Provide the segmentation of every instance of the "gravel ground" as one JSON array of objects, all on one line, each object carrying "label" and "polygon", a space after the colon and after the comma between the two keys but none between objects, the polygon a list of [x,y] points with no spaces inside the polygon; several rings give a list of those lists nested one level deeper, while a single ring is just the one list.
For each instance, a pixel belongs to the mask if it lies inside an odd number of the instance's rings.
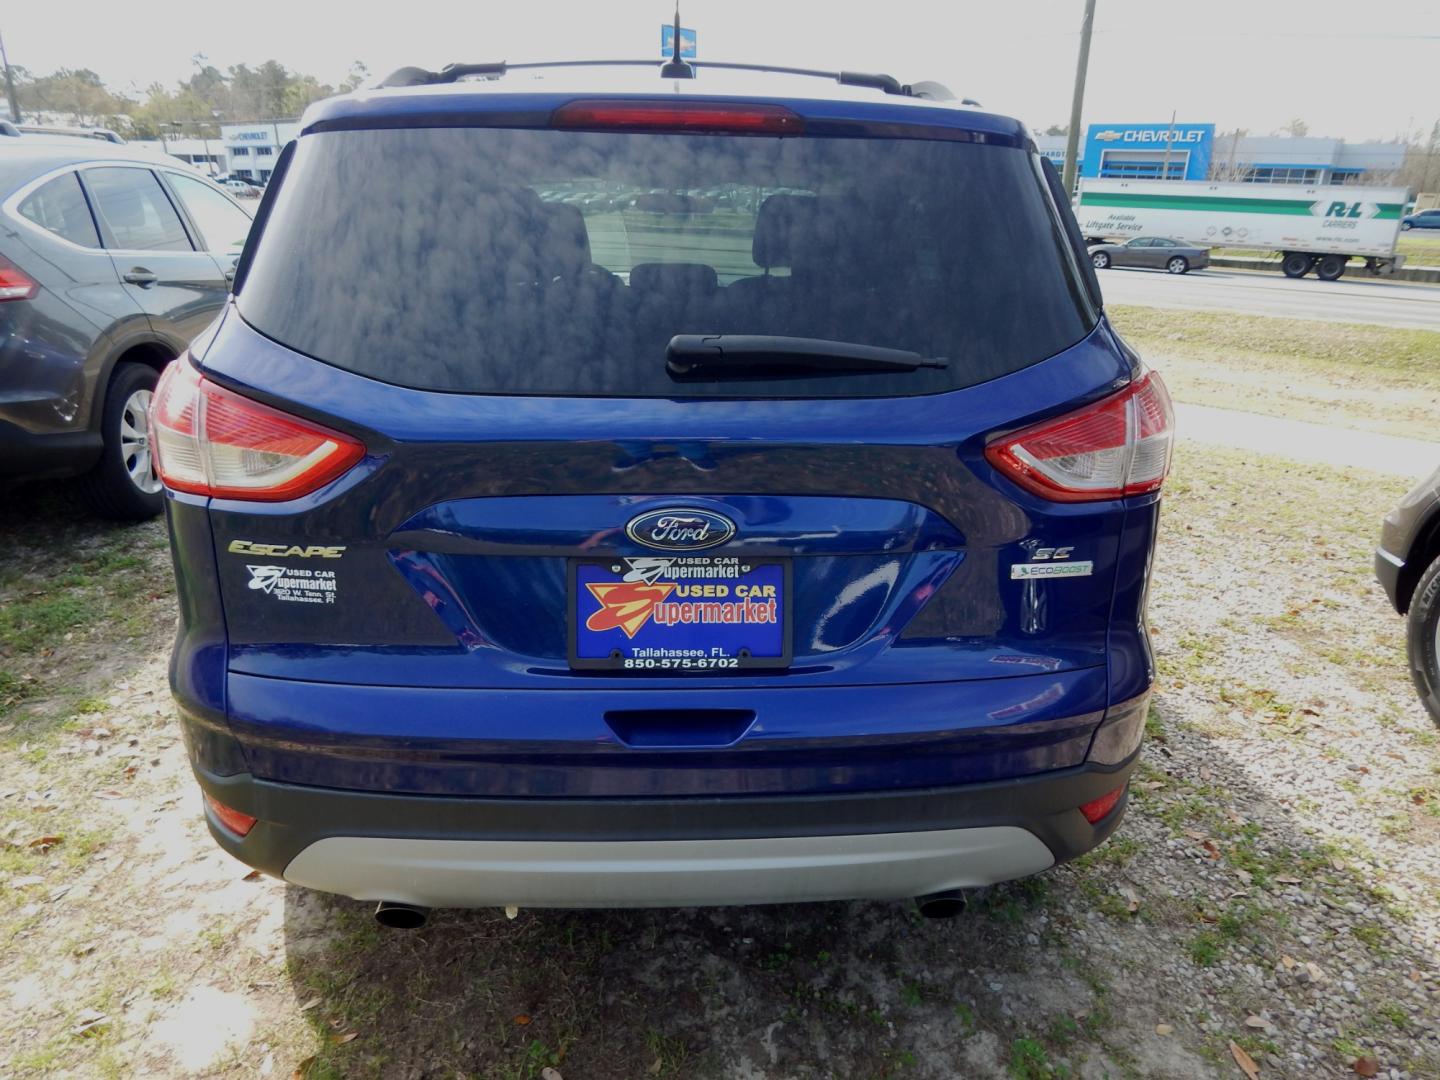
[{"label": "gravel ground", "polygon": [[[1377,517],[1400,496],[1400,480],[1184,445],[1166,506],[1152,610],[1161,674],[1148,747],[1124,827],[1102,849],[1039,878],[980,892],[962,919],[927,923],[905,905],[868,903],[650,912],[443,912],[418,934],[378,933],[365,906],[251,878],[205,837],[163,681],[170,613],[158,525],[86,535],[61,506],[20,502],[27,529],[0,523],[0,598],[16,612],[35,595],[81,596],[72,620],[48,639],[13,618],[0,642],[0,704],[0,940],[0,1075],[483,1077],[1243,1077],[1250,1062],[1261,1077],[1440,1077],[1440,759],[1436,729],[1412,696],[1401,656],[1402,627],[1368,576]],[[119,636],[106,614],[149,595],[152,611]],[[96,567],[82,582],[65,584],[78,550]]]}]

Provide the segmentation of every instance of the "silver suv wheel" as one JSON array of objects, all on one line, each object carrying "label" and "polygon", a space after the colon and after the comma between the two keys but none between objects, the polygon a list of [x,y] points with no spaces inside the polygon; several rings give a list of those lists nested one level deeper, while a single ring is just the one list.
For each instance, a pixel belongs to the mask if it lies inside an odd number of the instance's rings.
[{"label": "silver suv wheel", "polygon": [[150,446],[150,438],[148,414],[152,393],[148,388],[135,391],[126,399],[122,410],[120,426],[120,452],[124,468],[137,489],[147,494],[154,494],[160,490],[161,485],[154,467],[154,461]]}]

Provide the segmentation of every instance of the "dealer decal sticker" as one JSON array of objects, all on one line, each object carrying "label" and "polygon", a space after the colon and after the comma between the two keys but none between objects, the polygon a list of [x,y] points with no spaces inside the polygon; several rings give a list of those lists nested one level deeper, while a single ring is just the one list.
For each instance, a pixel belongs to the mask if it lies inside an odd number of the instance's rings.
[{"label": "dealer decal sticker", "polygon": [[785,568],[776,561],[719,557],[636,557],[607,562],[583,559],[575,570],[577,631],[572,663],[626,668],[706,669],[783,663],[786,659]]},{"label": "dealer decal sticker", "polygon": [[[658,583],[654,580],[676,562],[671,559],[633,559],[628,561],[631,567],[624,580],[616,583],[586,582],[586,588],[602,606],[585,620],[587,629],[598,631],[619,628],[631,639],[651,617],[660,625],[693,625],[705,623],[777,623],[777,605],[774,584],[696,584]],[[751,572],[749,566],[740,566],[738,560],[716,560],[705,568],[712,576],[729,577]],[[676,593],[677,601],[667,601],[672,593]]]},{"label": "dealer decal sticker", "polygon": [[257,565],[247,564],[246,568],[250,575],[248,589],[261,592],[279,601],[318,604],[334,604],[337,588],[335,572],[330,570],[313,570],[285,565]]}]

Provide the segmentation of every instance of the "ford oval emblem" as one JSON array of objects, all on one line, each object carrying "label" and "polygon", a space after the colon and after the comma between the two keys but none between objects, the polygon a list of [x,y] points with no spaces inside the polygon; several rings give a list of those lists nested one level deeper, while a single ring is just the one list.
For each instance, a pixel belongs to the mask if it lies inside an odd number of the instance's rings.
[{"label": "ford oval emblem", "polygon": [[685,507],[652,511],[635,517],[626,525],[626,533],[632,541],[647,547],[670,551],[685,551],[705,549],[724,544],[736,534],[735,524],[724,516],[707,510]]}]

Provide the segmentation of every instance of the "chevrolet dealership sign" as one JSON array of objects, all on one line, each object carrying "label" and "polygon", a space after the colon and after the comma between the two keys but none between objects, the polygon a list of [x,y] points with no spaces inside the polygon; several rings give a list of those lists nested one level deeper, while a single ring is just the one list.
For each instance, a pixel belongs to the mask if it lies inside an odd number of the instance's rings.
[{"label": "chevrolet dealership sign", "polygon": [[[1143,169],[1145,160],[1150,155],[1164,155],[1169,150],[1168,168],[1173,172],[1183,171],[1183,179],[1204,179],[1208,173],[1214,136],[1214,124],[1093,124],[1089,126],[1081,166],[1081,176],[1100,177],[1104,168],[1105,175],[1121,176],[1116,167],[1123,161],[1130,169]],[[1136,171],[1129,174],[1137,178],[1145,178],[1145,173]],[[1157,176],[1161,164],[1150,163]],[[1109,168],[1104,167],[1107,154],[1110,158]]]},{"label": "chevrolet dealership sign", "polygon": [[1143,144],[1164,143],[1199,143],[1205,140],[1207,133],[1206,128],[1194,127],[1193,128],[1155,129],[1132,128],[1128,130],[1106,129],[1096,132],[1091,136],[1097,141],[1109,143],[1117,142]]}]

